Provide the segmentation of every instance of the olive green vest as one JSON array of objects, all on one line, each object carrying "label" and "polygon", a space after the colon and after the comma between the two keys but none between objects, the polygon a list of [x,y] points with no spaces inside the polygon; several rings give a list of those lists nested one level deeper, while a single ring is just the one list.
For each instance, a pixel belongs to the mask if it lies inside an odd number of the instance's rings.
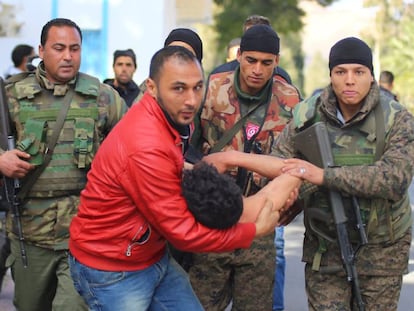
[{"label": "olive green vest", "polygon": [[[401,110],[402,106],[397,102],[381,96],[379,105],[369,114],[363,122],[350,128],[340,128],[327,124],[335,165],[341,166],[362,165],[368,165],[373,163],[381,156],[386,138],[394,122],[395,115]],[[358,198],[361,211],[361,217],[366,226],[366,231],[369,243],[379,243],[391,240],[392,241],[402,236],[411,225],[411,210],[407,192],[397,203],[382,199],[370,199]],[[298,131],[322,119],[318,109],[318,96],[314,96],[299,104],[294,111],[294,122]],[[321,208],[330,214],[331,210],[328,204],[327,193],[320,188],[307,201],[308,207]],[[348,213],[350,238],[355,242],[358,236],[352,222],[355,216]],[[320,224],[322,230],[329,236],[335,236],[335,228],[333,222],[329,224]],[[343,195],[344,204],[347,212],[351,210],[351,198]],[[307,221],[305,216],[305,225]]]},{"label": "olive green vest", "polygon": [[[69,89],[65,96],[54,96],[51,90],[46,90],[41,87],[34,74],[29,75],[22,79],[12,84],[12,93],[16,96],[19,103],[18,109],[13,112],[17,132],[16,147],[30,154],[31,158],[30,162],[35,165],[42,165],[46,144],[52,133],[57,118],[63,103],[67,97],[72,97],[70,107],[67,114],[50,162],[33,186],[28,196],[29,198],[50,197],[72,194],[79,194],[80,190],[84,188],[86,181],[86,174],[92,159],[100,143],[95,124],[99,116],[98,106],[99,80],[91,76],[80,73],[74,89]],[[30,173],[22,182],[23,184],[31,177]]]}]

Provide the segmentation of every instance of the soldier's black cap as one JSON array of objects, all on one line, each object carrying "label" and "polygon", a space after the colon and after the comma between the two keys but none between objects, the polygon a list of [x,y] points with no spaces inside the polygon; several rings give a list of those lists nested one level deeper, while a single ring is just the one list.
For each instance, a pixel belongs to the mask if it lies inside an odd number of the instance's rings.
[{"label": "soldier's black cap", "polygon": [[372,52],[369,46],[363,41],[355,37],[348,37],[339,41],[333,45],[330,51],[329,58],[329,67],[330,73],[335,66],[343,64],[360,64],[365,66],[369,68],[373,75],[373,61]]},{"label": "soldier's black cap", "polygon": [[255,51],[274,54],[278,56],[280,49],[280,40],[277,34],[270,26],[266,25],[258,24],[260,25],[255,25],[246,30],[241,38],[240,49],[241,52],[246,51]]}]

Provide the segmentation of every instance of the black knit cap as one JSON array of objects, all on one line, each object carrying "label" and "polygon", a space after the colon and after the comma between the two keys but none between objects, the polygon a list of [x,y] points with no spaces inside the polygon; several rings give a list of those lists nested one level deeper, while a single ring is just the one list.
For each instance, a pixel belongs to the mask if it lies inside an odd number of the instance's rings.
[{"label": "black knit cap", "polygon": [[341,64],[350,64],[354,63],[363,65],[369,68],[372,74],[373,74],[372,52],[369,46],[363,41],[357,38],[353,37],[348,37],[339,41],[333,45],[330,51],[329,58],[329,67],[330,73],[334,67]]},{"label": "black knit cap", "polygon": [[117,58],[121,56],[126,56],[131,57],[134,63],[136,69],[137,66],[136,61],[136,56],[133,50],[131,49],[127,49],[125,50],[116,50],[114,53],[113,65],[114,64],[115,64]]},{"label": "black knit cap", "polygon": [[196,57],[199,61],[200,63],[202,62],[203,54],[203,47],[202,42],[198,34],[192,30],[187,28],[177,28],[173,30],[172,30],[168,36],[165,40],[164,45],[164,47],[168,46],[171,42],[178,41],[184,42],[191,46],[193,49],[195,53]]},{"label": "black knit cap", "polygon": [[246,31],[241,38],[240,49],[241,52],[246,51],[255,51],[274,54],[277,55],[279,54],[280,44],[280,40],[276,32],[275,32],[269,25],[255,25],[246,30]]}]

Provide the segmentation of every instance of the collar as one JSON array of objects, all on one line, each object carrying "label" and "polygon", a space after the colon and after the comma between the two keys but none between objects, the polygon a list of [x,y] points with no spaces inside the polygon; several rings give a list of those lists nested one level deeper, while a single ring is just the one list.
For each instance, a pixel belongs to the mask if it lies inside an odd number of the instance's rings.
[{"label": "collar", "polygon": [[234,78],[234,85],[237,96],[242,103],[247,104],[251,104],[259,102],[264,102],[266,101],[268,97],[269,91],[271,92],[273,81],[272,77],[269,80],[265,85],[257,94],[253,95],[248,94],[242,91],[240,85],[240,66],[238,66],[235,71]]},{"label": "collar", "polygon": [[[363,100],[359,110],[356,114],[348,123],[352,123],[364,119],[375,107],[379,102],[379,86],[375,80],[371,85],[370,90],[367,95]],[[342,120],[338,117],[343,115],[342,114],[338,115],[338,110],[339,112],[337,98],[332,88],[331,84],[320,94],[321,104],[321,109],[323,109],[327,115]]]},{"label": "collar", "polygon": [[64,84],[57,83],[55,84],[46,78],[46,72],[44,68],[44,65],[43,60],[38,66],[36,72],[36,76],[40,82],[40,85],[46,89],[51,90],[53,90],[53,95],[56,96],[64,96],[67,92],[69,90],[70,86],[74,86],[76,82],[76,76],[71,80]]}]

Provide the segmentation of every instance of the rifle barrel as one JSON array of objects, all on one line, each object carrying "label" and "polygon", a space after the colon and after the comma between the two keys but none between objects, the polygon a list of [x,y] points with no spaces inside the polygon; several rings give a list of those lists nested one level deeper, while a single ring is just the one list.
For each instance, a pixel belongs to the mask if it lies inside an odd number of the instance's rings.
[{"label": "rifle barrel", "polygon": [[[20,217],[20,205],[16,196],[17,190],[20,186],[20,181],[16,178],[12,179],[3,175],[4,184],[3,182],[5,196],[14,221],[12,222],[16,225],[19,241],[22,261],[25,268],[27,267],[27,257],[24,242],[24,237]],[[0,136],[0,147],[4,150],[15,150],[15,140],[10,122],[8,102],[6,96],[5,85],[3,79],[0,77],[0,121],[1,125]]]}]

